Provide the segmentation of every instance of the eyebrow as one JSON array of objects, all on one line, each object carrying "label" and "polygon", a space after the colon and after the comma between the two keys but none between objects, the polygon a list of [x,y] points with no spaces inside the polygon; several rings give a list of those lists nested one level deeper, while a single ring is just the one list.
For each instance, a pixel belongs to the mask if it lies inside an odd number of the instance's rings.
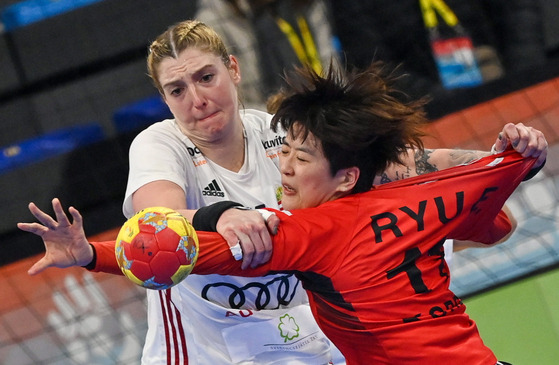
[{"label": "eyebrow", "polygon": [[283,143],[285,145],[291,148],[293,148],[297,151],[302,151],[300,152],[306,153],[310,155],[315,156],[316,154],[316,149],[310,149],[309,147],[301,146],[297,147],[293,147],[288,143],[286,139],[285,139]]},{"label": "eyebrow", "polygon": [[[207,64],[203,66],[202,66],[193,72],[192,75],[195,78],[201,74],[205,73],[207,69],[211,68],[215,66],[214,64]],[[164,84],[162,84],[162,88],[170,87],[182,84],[185,83],[180,79],[175,79],[177,80],[172,80]]]}]

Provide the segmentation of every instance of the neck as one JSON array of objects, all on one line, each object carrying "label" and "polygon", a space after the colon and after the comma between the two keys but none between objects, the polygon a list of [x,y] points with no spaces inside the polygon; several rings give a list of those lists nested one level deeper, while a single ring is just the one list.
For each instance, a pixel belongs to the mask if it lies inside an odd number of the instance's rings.
[{"label": "neck", "polygon": [[245,142],[244,131],[242,123],[234,123],[239,127],[235,127],[232,132],[228,134],[223,138],[217,141],[213,141],[210,143],[195,143],[205,157],[214,163],[226,169],[237,172],[241,169],[244,163],[245,155]]}]

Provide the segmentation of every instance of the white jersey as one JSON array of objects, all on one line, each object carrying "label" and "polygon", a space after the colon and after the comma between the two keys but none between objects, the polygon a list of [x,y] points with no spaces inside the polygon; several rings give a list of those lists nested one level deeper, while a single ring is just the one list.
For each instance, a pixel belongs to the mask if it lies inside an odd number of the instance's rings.
[{"label": "white jersey", "polygon": [[[175,287],[164,291],[148,290],[148,331],[142,357],[142,364],[282,364],[326,364],[331,361],[330,344],[315,322],[307,302],[307,297],[299,281],[293,274],[286,273],[257,278],[246,278],[216,275],[203,276],[191,275]],[[174,120],[166,120],[152,125],[137,136],[130,147],[130,172],[123,210],[126,217],[133,216],[132,194],[143,185],[156,180],[166,180],[176,183],[186,192],[188,209],[195,209],[218,201],[231,200],[253,207],[262,206],[280,208],[281,190],[281,179],[278,166],[278,156],[285,133],[275,133],[269,128],[271,115],[254,110],[244,110],[241,114],[245,130],[245,164],[238,173],[224,169],[206,158],[179,129]]]}]

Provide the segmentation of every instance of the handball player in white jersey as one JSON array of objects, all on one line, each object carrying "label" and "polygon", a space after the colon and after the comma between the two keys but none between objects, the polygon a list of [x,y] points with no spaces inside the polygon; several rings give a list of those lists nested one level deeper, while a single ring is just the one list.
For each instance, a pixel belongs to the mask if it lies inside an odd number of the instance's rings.
[{"label": "handball player in white jersey", "polygon": [[[138,135],[130,147],[130,171],[123,212],[127,218],[145,207],[157,205],[192,210],[220,201],[238,201],[249,207],[263,206],[280,208],[281,182],[278,166],[278,154],[285,135],[273,133],[269,128],[272,115],[254,110],[240,110],[236,87],[240,81],[240,71],[236,59],[228,54],[218,35],[198,21],[186,21],[170,29],[152,43],[148,60],[149,74],[176,118],[154,124]],[[333,361],[329,342],[318,328],[307,304],[307,298],[298,280],[291,274],[279,274],[255,279],[215,275],[208,277],[193,275],[175,287],[164,291],[148,291],[148,331],[142,360],[145,365],[172,362],[202,364],[327,364]],[[232,245],[239,239],[245,245],[261,239],[262,232],[235,230]],[[297,331],[293,333],[281,332],[278,327],[286,317],[292,320]],[[262,221],[260,229],[267,230]],[[270,243],[262,242],[260,248]]]},{"label": "handball player in white jersey", "polygon": [[[278,155],[284,137],[283,133],[273,133],[270,128],[271,114],[254,110],[241,110],[237,87],[241,80],[240,66],[234,56],[229,55],[220,37],[210,28],[198,21],[188,20],[172,26],[151,44],[148,59],[149,74],[175,118],[154,124],[138,135],[130,147],[130,174],[123,209],[127,218],[145,207],[163,206],[178,210],[191,220],[196,209],[221,201],[236,201],[248,207],[262,207],[281,208],[281,191]],[[308,305],[306,295],[297,279],[292,275],[283,273],[259,278],[243,278],[217,275],[209,276],[190,275],[185,281],[170,289],[162,291],[147,290],[148,302],[148,331],[141,364],[343,364],[344,360],[316,325]],[[230,244],[242,246],[244,266],[256,266],[268,260],[271,254],[271,240],[264,221],[258,212],[228,209],[221,216],[216,228]],[[403,158],[408,166],[394,166],[374,183],[398,179],[452,166],[489,154],[477,151],[433,150],[418,156],[411,154]],[[49,226],[21,223],[20,229],[42,235],[48,253],[28,271],[33,275],[49,267],[83,266],[94,269],[96,257],[91,246],[84,240],[82,245],[69,247],[62,253],[53,251],[61,249],[47,241]],[[506,144],[507,138],[520,138],[521,147],[533,137],[528,129],[522,127],[503,129],[502,143]],[[32,204],[29,209],[44,224],[58,224]],[[60,202],[54,200],[55,212],[61,210]],[[119,270],[114,259],[115,272]]]}]

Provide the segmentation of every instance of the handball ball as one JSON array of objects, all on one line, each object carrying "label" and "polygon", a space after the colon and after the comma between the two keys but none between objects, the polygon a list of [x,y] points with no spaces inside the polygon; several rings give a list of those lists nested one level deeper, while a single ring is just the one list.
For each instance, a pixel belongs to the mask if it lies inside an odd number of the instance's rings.
[{"label": "handball ball", "polygon": [[115,246],[117,262],[122,271],[132,282],[145,288],[161,290],[169,288],[179,283],[192,271],[198,256],[198,240],[195,230],[187,220],[179,213],[171,209],[160,207],[153,207],[141,210],[125,222],[119,232]]}]

